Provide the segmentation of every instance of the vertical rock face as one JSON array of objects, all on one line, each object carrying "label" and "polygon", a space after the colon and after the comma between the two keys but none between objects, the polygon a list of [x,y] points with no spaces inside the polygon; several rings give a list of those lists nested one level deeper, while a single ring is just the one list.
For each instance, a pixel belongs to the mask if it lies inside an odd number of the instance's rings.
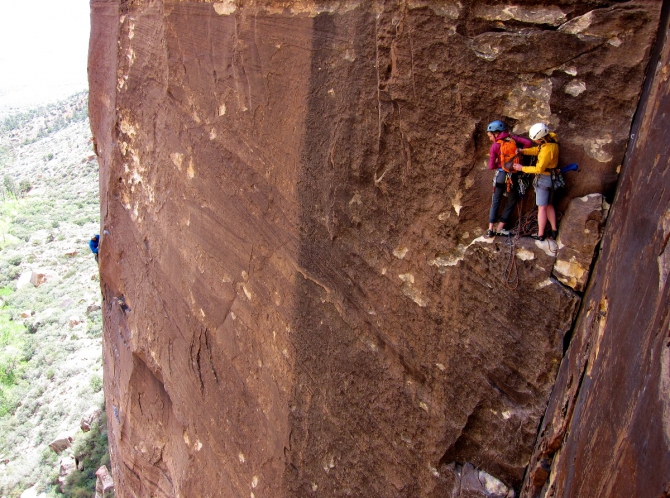
[{"label": "vertical rock face", "polygon": [[586,293],[569,351],[562,365],[521,496],[584,496],[595,497],[628,496],[645,497],[670,496],[670,287],[667,282],[670,264],[670,161],[668,154],[670,139],[670,25],[669,20],[670,6],[666,3],[659,36],[660,53],[654,59],[646,93],[633,130],[633,137],[603,240],[601,253],[595,266],[592,282]]},{"label": "vertical rock face", "polygon": [[92,0],[90,75],[91,121],[101,165],[102,233],[100,268],[105,307],[105,383],[113,474],[118,496],[451,496],[466,483],[471,492],[506,494],[521,484],[580,297],[551,277],[556,254],[553,242],[520,241],[516,249],[503,239],[482,239],[490,200],[491,176],[483,162],[488,149],[486,122],[502,117],[519,132],[541,119],[558,131],[565,161],[581,163],[561,202],[595,192],[612,195],[659,17],[661,1],[519,3],[505,6],[471,2],[246,2]]}]

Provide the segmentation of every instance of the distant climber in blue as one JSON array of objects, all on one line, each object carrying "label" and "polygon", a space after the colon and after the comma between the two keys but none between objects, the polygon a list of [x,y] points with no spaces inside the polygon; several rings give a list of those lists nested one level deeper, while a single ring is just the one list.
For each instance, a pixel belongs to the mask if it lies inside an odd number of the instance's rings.
[{"label": "distant climber in blue", "polygon": [[89,241],[88,244],[91,251],[94,255],[96,262],[98,262],[99,239],[99,234],[95,234]]}]

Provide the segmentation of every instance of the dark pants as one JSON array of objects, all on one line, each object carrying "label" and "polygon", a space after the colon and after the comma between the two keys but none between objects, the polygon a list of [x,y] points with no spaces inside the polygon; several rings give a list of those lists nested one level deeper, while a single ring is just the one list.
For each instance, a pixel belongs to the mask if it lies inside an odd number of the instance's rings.
[{"label": "dark pants", "polygon": [[[492,198],[492,203],[489,216],[489,223],[496,223],[498,220],[498,213],[500,202],[506,191],[506,184],[497,182],[502,178],[504,181],[505,176],[504,172],[496,176],[496,181]],[[516,175],[512,175],[512,183],[510,191],[507,194],[507,198],[504,209],[499,221],[506,224],[511,214],[518,199],[518,194],[516,182]]]}]

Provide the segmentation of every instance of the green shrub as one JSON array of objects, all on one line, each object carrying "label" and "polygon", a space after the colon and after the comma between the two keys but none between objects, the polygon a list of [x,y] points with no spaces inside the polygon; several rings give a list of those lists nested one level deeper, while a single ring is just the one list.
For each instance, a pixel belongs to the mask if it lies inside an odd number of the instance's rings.
[{"label": "green shrub", "polygon": [[18,189],[18,195],[22,197],[32,189],[32,185],[29,181],[24,179],[19,182]]},{"label": "green shrub", "polygon": [[14,151],[10,148],[6,146],[0,146],[0,168],[3,168],[4,166],[12,163],[14,158]]},{"label": "green shrub", "polygon": [[3,185],[4,189],[7,194],[13,196],[15,199],[17,196],[17,189],[16,185],[14,181],[10,175],[5,175],[3,181]]},{"label": "green shrub", "polygon": [[4,417],[5,415],[9,415],[14,414],[21,402],[21,394],[20,390],[16,389],[10,389],[0,385],[0,417]]},{"label": "green shrub", "polygon": [[83,470],[77,470],[68,476],[66,483],[63,490],[66,496],[92,498],[95,493],[96,478],[95,473],[100,466],[105,465],[108,467],[110,462],[108,448],[106,413],[103,411],[98,422],[94,424],[89,432],[78,435],[73,446],[73,452],[77,460],[81,463]]},{"label": "green shrub", "polygon": [[98,392],[102,389],[103,385],[103,380],[100,376],[96,375],[94,375],[90,380],[90,386],[94,393]]},{"label": "green shrub", "polygon": [[87,334],[93,337],[100,337],[102,334],[102,316],[100,311],[90,313],[87,322]]}]

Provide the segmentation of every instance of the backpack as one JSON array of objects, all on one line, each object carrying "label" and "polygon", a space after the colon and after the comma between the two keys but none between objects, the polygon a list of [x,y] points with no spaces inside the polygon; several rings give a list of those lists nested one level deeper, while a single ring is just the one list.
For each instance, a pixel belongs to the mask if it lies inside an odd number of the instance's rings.
[{"label": "backpack", "polygon": [[517,144],[510,136],[504,139],[495,141],[500,145],[500,166],[505,172],[514,173],[513,164],[518,164],[519,160],[517,154]]}]

